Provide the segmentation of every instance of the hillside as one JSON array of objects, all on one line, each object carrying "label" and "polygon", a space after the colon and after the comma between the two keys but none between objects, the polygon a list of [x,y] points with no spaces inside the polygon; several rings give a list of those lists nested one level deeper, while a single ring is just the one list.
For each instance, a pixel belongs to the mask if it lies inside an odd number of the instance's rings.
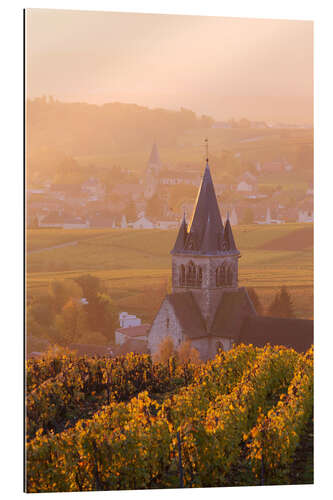
[{"label": "hillside", "polygon": [[180,362],[175,356],[164,363],[152,361],[151,356],[130,354],[119,358],[78,358],[73,354],[27,362],[27,427],[26,446],[27,472],[26,487],[28,492],[146,489],[164,488],[288,484],[313,484],[313,350],[303,354],[279,346],[262,348],[240,345],[227,352],[220,352],[214,359],[206,363]]}]

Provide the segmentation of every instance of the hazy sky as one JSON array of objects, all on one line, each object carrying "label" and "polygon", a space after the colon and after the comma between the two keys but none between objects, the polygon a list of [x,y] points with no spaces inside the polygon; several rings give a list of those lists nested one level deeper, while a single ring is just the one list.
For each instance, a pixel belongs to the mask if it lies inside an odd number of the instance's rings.
[{"label": "hazy sky", "polygon": [[113,101],[173,109],[184,107],[201,114],[208,114],[217,119],[226,119],[230,117],[301,122],[312,122],[313,80],[313,23],[308,21],[264,20],[169,15],[28,9],[26,16],[27,82],[27,95],[32,98],[44,94],[68,101],[82,101],[100,104]]}]

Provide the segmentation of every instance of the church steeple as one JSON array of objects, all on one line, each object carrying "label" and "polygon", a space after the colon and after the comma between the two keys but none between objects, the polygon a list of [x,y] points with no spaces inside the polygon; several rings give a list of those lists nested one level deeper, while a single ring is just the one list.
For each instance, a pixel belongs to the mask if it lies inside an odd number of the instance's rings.
[{"label": "church steeple", "polygon": [[224,228],[220,213],[208,162],[207,160],[204,173],[195,204],[190,224],[187,225],[184,215],[175,244],[171,252],[172,256],[172,293],[179,293],[190,292],[197,304],[206,323],[207,333],[211,327],[219,303],[223,294],[236,291],[238,287],[238,260],[240,253],[236,246],[231,227],[229,215]]},{"label": "church steeple", "polygon": [[161,164],[161,162],[159,154],[157,147],[156,142],[154,142],[151,153],[149,159],[148,164],[156,165],[160,166]]},{"label": "church steeple", "polygon": [[208,162],[207,161],[204,173],[195,204],[192,217],[188,227],[182,222],[175,245],[170,254],[176,254],[180,253],[184,254],[201,255],[221,255],[227,252],[239,254],[234,241],[231,230],[230,220],[228,224],[228,234],[226,235],[220,213],[213,183]]}]

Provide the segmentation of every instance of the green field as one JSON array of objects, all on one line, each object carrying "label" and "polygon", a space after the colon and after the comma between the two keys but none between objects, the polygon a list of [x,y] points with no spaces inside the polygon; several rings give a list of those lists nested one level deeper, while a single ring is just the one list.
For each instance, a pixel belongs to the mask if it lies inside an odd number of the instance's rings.
[{"label": "green field", "polygon": [[[176,231],[119,229],[91,230],[57,230],[35,229],[27,231],[27,258],[27,291],[29,296],[46,293],[49,281],[55,279],[69,279],[84,273],[89,273],[100,277],[119,308],[135,314],[147,321],[151,321],[165,293],[170,286],[171,270],[171,259],[170,252],[176,237]],[[282,285],[286,285],[292,294],[297,316],[305,318],[313,318],[313,261],[312,224],[284,224],[268,226],[264,225],[239,226],[234,229],[235,240],[241,252],[241,258],[239,262],[239,285],[255,287],[264,305],[268,305],[277,289]],[[51,249],[49,247],[77,241],[75,245]]]}]

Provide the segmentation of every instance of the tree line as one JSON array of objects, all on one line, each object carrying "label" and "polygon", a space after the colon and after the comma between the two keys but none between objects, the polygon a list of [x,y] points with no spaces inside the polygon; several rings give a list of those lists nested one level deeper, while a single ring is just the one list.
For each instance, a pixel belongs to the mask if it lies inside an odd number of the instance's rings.
[{"label": "tree line", "polygon": [[197,116],[193,111],[183,108],[178,111],[167,110],[159,108],[152,109],[134,104],[126,104],[114,102],[101,105],[96,105],[84,103],[66,103],[44,97],[27,101],[27,113],[29,136],[29,145],[28,150],[51,146],[70,155],[78,155],[118,153],[135,151],[150,148],[153,137],[163,146],[168,146],[176,144],[176,138],[188,129],[199,128],[210,128],[214,120],[207,115]]},{"label": "tree line", "polygon": [[117,325],[118,317],[117,309],[104,286],[99,278],[86,273],[74,279],[62,280],[54,280],[49,283],[47,294],[30,298],[30,302],[27,308],[27,335],[28,345],[36,345],[36,350],[40,350],[38,345],[55,344],[66,347],[73,343],[85,343],[102,344],[114,343],[114,331]]}]

